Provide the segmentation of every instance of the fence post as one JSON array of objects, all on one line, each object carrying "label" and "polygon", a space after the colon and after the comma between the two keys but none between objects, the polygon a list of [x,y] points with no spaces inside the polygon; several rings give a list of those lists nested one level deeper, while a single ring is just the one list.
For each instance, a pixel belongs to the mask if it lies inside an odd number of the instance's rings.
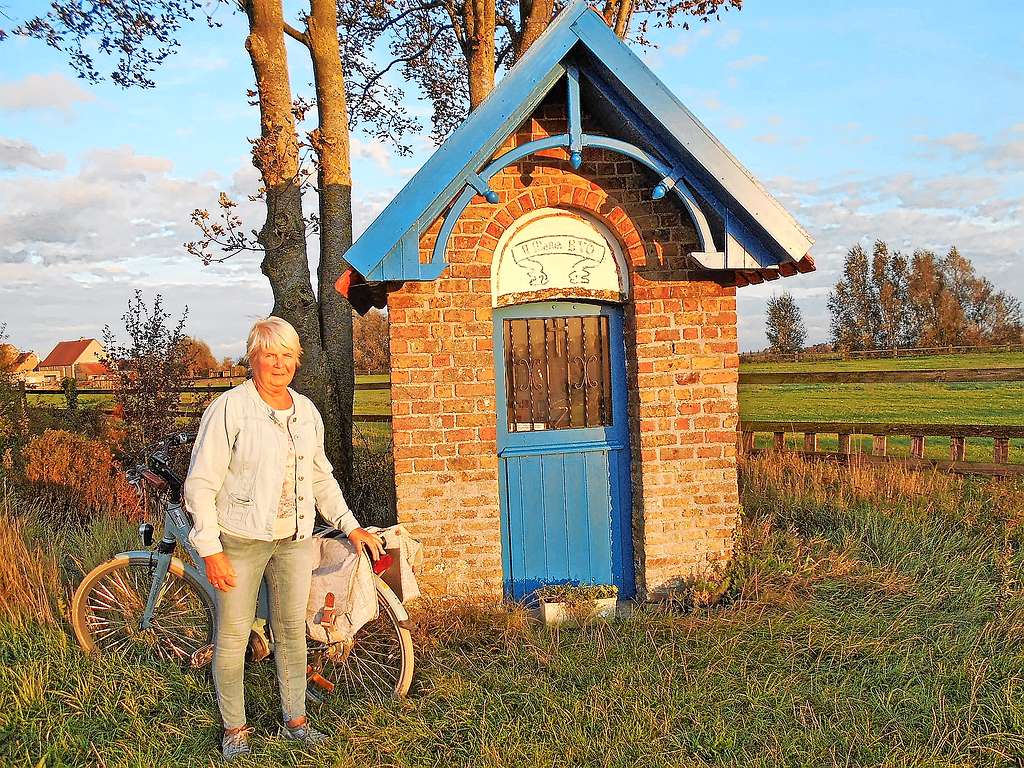
[{"label": "fence post", "polygon": [[18,383],[19,398],[18,401],[18,433],[19,437],[26,437],[28,434],[28,413],[26,383],[22,378]]},{"label": "fence post", "polygon": [[872,454],[876,456],[886,456],[887,450],[887,435],[873,435]]},{"label": "fence post", "polygon": [[747,430],[742,431],[741,446],[741,452],[747,454],[752,453],[754,448],[754,432]]},{"label": "fence post", "polygon": [[851,451],[851,435],[848,433],[838,433],[838,450],[840,454],[850,455]]},{"label": "fence post", "polygon": [[994,463],[1000,464],[1004,464],[1008,463],[1009,455],[1009,438],[1005,437],[996,437],[994,440]]},{"label": "fence post", "polygon": [[920,459],[924,459],[925,447],[925,436],[921,435],[915,435],[911,437],[911,458]]},{"label": "fence post", "polygon": [[773,447],[777,450],[785,450],[785,432],[774,432],[773,435]]},{"label": "fence post", "polygon": [[804,433],[804,442],[803,453],[817,453],[817,433]]},{"label": "fence post", "polygon": [[951,461],[965,461],[965,438],[961,436],[950,436],[950,455]]}]

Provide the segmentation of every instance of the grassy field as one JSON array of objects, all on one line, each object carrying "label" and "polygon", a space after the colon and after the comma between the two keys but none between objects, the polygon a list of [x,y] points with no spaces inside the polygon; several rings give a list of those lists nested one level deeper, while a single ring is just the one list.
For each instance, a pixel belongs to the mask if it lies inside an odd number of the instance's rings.
[{"label": "grassy field", "polygon": [[[389,390],[362,390],[356,389],[354,413],[375,415],[382,414],[390,414],[390,397]],[[66,408],[66,401],[63,395],[55,394],[34,394],[29,389],[28,399],[29,405],[45,405],[56,408]],[[109,395],[92,395],[84,392],[79,394],[79,404],[88,407],[109,407],[113,405],[113,397]],[[357,388],[360,383],[376,383],[389,381],[389,375],[361,375],[356,377]],[[195,395],[185,392],[182,396],[183,406],[195,400]]]},{"label": "grassy field", "polygon": [[[741,419],[777,421],[928,423],[933,424],[1024,424],[1024,382],[1000,383],[816,384],[740,385],[739,402]],[[996,353],[878,360],[801,363],[744,364],[740,372],[784,372],[848,370],[894,370],[1015,367],[1024,366],[1024,353]],[[994,453],[992,439],[972,438],[967,441],[966,458],[971,461],[991,461]],[[926,458],[949,459],[949,439],[933,438],[926,442]],[[910,456],[910,437],[889,437],[888,452],[896,456]],[[1009,459],[1015,463],[1024,463],[1024,441],[1012,440]],[[836,435],[821,435],[818,450],[833,451],[839,449]],[[854,450],[871,451],[871,437],[854,438]],[[802,435],[789,434],[786,441],[793,448],[802,447]],[[754,443],[758,447],[768,447],[770,436],[761,434]]]},{"label": "grassy field", "polygon": [[867,370],[906,370],[968,368],[991,368],[1024,367],[1024,353],[1019,352],[979,353],[948,355],[934,355],[911,357],[901,357],[886,359],[808,362],[792,363],[743,363],[740,370],[744,372],[830,371]]},{"label": "grassy field", "polygon": [[[885,469],[835,467],[787,458],[748,462],[741,477],[745,516],[725,603],[688,612],[647,607],[616,623],[553,631],[536,628],[518,608],[422,605],[413,608],[418,665],[413,691],[406,701],[331,700],[310,713],[336,739],[321,749],[305,750],[268,737],[278,712],[271,664],[249,667],[246,698],[256,734],[254,755],[240,765],[327,766],[653,766],[886,766],[890,768],[1019,765],[1024,758],[1024,558],[1020,544],[1024,486]],[[0,498],[0,585],[0,683],[0,764],[14,766],[209,766],[215,761],[219,725],[208,675],[112,658],[84,658],[60,618],[65,592],[86,567],[134,539],[133,522],[108,520],[54,534],[44,526],[52,511],[8,495]],[[31,563],[53,578],[31,577],[48,588],[55,621],[28,620],[18,604],[47,590],[8,591]]]}]

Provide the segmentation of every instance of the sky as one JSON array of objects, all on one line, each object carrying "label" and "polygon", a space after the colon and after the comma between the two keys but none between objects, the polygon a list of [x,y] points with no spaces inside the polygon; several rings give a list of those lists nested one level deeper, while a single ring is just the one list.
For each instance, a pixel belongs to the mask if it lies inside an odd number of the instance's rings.
[{"label": "sky", "polygon": [[[848,248],[880,239],[903,251],[957,247],[1000,288],[1024,298],[1024,279],[1017,267],[1024,250],[1024,4],[981,2],[965,16],[963,2],[745,0],[743,10],[723,13],[718,21],[654,33],[655,47],[638,53],[724,145],[775,195],[813,237],[817,272],[738,290],[740,349],[764,348],[765,303],[772,293],[790,290],[804,314],[809,344],[829,340],[827,299]],[[155,73],[156,88],[135,91],[78,79],[59,53],[37,41],[13,38],[0,43],[0,319],[11,342],[44,356],[58,340],[100,335],[104,324],[116,329],[134,289],[150,300],[159,292],[173,314],[188,308],[187,331],[207,341],[216,355],[240,355],[250,322],[269,313],[273,300],[254,253],[206,268],[181,245],[198,237],[189,217],[194,208],[214,208],[220,190],[244,201],[240,209],[248,230],[262,225],[259,207],[245,202],[259,184],[249,158],[249,138],[258,134],[258,112],[246,96],[254,81],[244,43],[245,19],[220,7],[218,30],[195,25],[182,32],[180,49]],[[354,210],[357,235],[382,209],[434,149],[425,136],[414,137],[411,157],[357,132],[353,144]],[[289,43],[293,92],[309,95],[312,78],[302,52]],[[18,0],[0,4],[8,16],[20,19],[44,4]],[[425,122],[430,110],[411,93],[406,108]]]}]

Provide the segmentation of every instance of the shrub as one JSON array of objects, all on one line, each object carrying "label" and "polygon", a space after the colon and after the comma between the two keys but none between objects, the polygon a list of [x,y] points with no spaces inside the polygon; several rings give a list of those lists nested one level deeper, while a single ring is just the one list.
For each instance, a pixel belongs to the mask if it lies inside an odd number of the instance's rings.
[{"label": "shrub", "polygon": [[[140,291],[136,291],[122,319],[127,340],[122,343],[109,326],[104,328],[103,341],[106,352],[102,360],[112,372],[114,396],[123,416],[124,450],[133,455],[140,454],[144,448],[174,431],[178,428],[177,412],[180,406],[179,390],[186,382],[191,351],[183,331],[188,308],[176,323],[171,324],[171,315],[164,310],[162,297],[157,293],[151,309],[144,302]],[[196,414],[201,414],[205,403],[195,400],[192,404]]]},{"label": "shrub", "polygon": [[40,491],[77,507],[81,516],[91,516],[102,512],[118,514],[128,518],[137,517],[141,512],[139,499],[135,490],[127,481],[108,446],[98,440],[91,439],[77,433],[60,430],[47,430],[40,436],[32,439],[26,446],[23,452],[26,479],[37,486]]}]

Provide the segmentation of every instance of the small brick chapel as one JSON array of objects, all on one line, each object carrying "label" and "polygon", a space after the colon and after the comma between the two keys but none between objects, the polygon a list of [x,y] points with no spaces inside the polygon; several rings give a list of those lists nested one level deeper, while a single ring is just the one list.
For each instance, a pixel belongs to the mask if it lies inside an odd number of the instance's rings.
[{"label": "small brick chapel", "polygon": [[423,587],[437,594],[523,599],[542,583],[614,583],[623,597],[650,597],[729,558],[740,513],[737,483],[737,288],[813,270],[808,234],[582,0],[564,10],[487,98],[431,157],[360,237],[346,256],[353,267],[337,283],[358,308],[357,296],[386,298],[390,327],[392,416],[398,521],[424,543]]}]

